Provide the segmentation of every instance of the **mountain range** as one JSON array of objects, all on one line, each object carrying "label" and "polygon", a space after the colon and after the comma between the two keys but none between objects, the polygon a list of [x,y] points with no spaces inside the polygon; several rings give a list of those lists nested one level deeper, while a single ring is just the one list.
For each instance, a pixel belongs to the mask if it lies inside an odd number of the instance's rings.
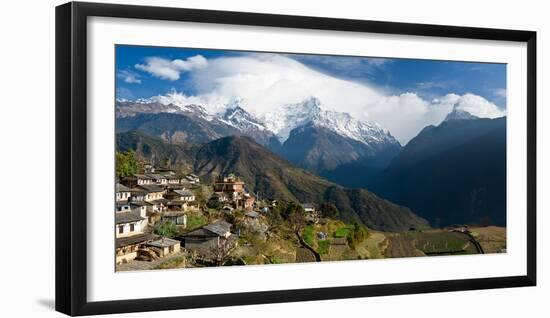
[{"label": "mountain range", "polygon": [[356,120],[347,113],[323,110],[320,102],[317,98],[311,97],[299,103],[283,105],[279,110],[258,117],[248,112],[236,102],[228,106],[223,113],[209,114],[204,107],[197,105],[187,105],[163,104],[153,98],[133,101],[116,100],[117,132],[141,131],[173,144],[190,143],[202,143],[222,137],[238,135],[250,137],[298,166],[320,174],[326,173],[343,164],[359,161],[366,162],[372,167],[383,169],[400,150],[401,144],[386,130],[377,125]]},{"label": "mountain range", "polygon": [[[426,127],[404,147],[385,129],[375,124],[359,121],[346,113],[326,110],[318,99],[311,97],[299,103],[282,105],[278,111],[257,116],[248,112],[237,102],[230,104],[223,112],[212,114],[200,105],[178,105],[160,102],[153,98],[133,101],[116,100],[117,132],[117,146],[135,150],[147,157],[154,156],[167,158],[172,162],[184,163],[204,176],[226,172],[242,173],[253,190],[283,199],[305,201],[330,197],[344,209],[352,211],[365,223],[372,222],[373,216],[366,217],[370,210],[361,207],[357,198],[374,194],[364,190],[349,190],[353,188],[367,189],[386,199],[408,207],[435,225],[446,225],[462,223],[483,223],[505,225],[506,219],[506,118],[489,119],[479,118],[455,106],[440,125]],[[369,224],[380,229],[385,220]],[[231,136],[248,138],[225,139]]]}]

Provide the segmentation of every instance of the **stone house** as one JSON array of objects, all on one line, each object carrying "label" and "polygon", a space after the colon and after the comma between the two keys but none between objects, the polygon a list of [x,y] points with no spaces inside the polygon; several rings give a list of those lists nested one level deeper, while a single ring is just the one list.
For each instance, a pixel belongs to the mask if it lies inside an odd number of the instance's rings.
[{"label": "stone house", "polygon": [[168,183],[168,179],[163,175],[159,174],[148,174],[147,176],[151,178],[153,182],[154,183],[158,185],[165,185]]},{"label": "stone house", "polygon": [[161,239],[150,242],[145,245],[150,248],[160,257],[164,257],[179,253],[181,248],[180,245],[180,241],[168,238],[161,238]]},{"label": "stone house", "polygon": [[165,221],[170,221],[176,225],[177,227],[186,228],[187,222],[187,215],[185,212],[177,211],[167,211],[162,214],[162,220]]},{"label": "stone house", "polygon": [[195,201],[196,198],[194,193],[192,191],[184,189],[178,190],[177,188],[166,193],[165,197],[170,200],[181,201],[187,201],[185,202]]},{"label": "stone house", "polygon": [[154,239],[154,235],[149,233],[144,233],[143,230],[146,223],[146,217],[133,211],[128,212],[115,212],[115,243],[116,263],[118,264],[132,260],[136,257],[139,249],[143,248],[146,243]]},{"label": "stone house", "polygon": [[198,256],[207,259],[211,258],[217,249],[221,249],[224,244],[236,245],[236,236],[230,232],[232,225],[224,220],[219,220],[215,222],[201,227],[186,234],[181,237],[182,244],[188,251],[196,252]]},{"label": "stone house", "polygon": [[154,183],[152,178],[146,175],[142,174],[133,174],[135,175],[124,177],[121,182],[121,183],[128,187],[132,188],[137,186],[146,185],[150,185]]},{"label": "stone house", "polygon": [[145,201],[149,202],[160,199],[163,199],[164,197],[165,190],[161,187],[157,185],[151,184],[147,185],[142,185],[137,188],[140,188],[145,194],[144,202]]},{"label": "stone house", "polygon": [[116,183],[115,188],[116,198],[116,202],[126,202],[130,199],[131,193],[130,188],[129,188],[125,186],[120,183]]}]

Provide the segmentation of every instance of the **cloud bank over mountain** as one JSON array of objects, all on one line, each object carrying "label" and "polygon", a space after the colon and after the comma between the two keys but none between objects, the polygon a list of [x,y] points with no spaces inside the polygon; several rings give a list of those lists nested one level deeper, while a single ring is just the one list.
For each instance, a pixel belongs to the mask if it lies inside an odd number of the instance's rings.
[{"label": "cloud bank over mountain", "polygon": [[145,64],[136,64],[135,68],[162,79],[173,81],[179,79],[181,74],[187,72],[186,86],[193,87],[193,94],[186,93],[175,87],[175,90],[165,95],[157,96],[157,100],[164,104],[172,103],[176,105],[200,104],[205,106],[210,112],[219,113],[237,101],[241,107],[257,116],[275,112],[284,105],[300,102],[312,96],[320,100],[325,110],[345,112],[362,121],[377,123],[386,128],[404,145],[427,125],[438,124],[455,108],[466,111],[478,117],[493,118],[504,116],[505,112],[483,97],[472,94],[459,95],[451,93],[432,100],[425,100],[413,91],[400,94],[390,94],[375,85],[338,78],[313,69],[296,60],[283,55],[262,53],[237,56],[226,56],[209,59],[197,55],[184,60],[171,60],[155,57],[148,57]]}]

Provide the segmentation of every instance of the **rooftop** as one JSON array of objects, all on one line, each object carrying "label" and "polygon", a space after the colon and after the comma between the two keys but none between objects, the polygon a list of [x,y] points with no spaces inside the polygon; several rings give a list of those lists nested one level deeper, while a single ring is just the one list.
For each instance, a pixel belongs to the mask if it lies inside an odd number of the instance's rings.
[{"label": "rooftop", "polygon": [[232,225],[229,223],[223,220],[219,220],[215,222],[204,226],[202,227],[207,230],[217,234],[221,236],[225,236],[230,230]]},{"label": "rooftop", "polygon": [[145,242],[153,240],[157,237],[156,236],[150,233],[140,233],[142,234],[138,234],[130,236],[125,237],[117,238],[115,244],[116,248],[118,248],[126,246]]},{"label": "rooftop", "polygon": [[119,183],[116,183],[115,187],[115,191],[118,192],[130,192],[130,188],[127,187]]},{"label": "rooftop", "polygon": [[163,238],[165,239],[161,239],[151,242],[147,243],[147,245],[155,247],[159,247],[159,248],[172,246],[180,244],[180,241],[168,238]]},{"label": "rooftop", "polygon": [[146,179],[150,180],[151,178],[149,176],[142,174],[134,174],[133,177],[140,179]]},{"label": "rooftop", "polygon": [[152,192],[161,192],[165,190],[161,187],[157,185],[152,184],[150,185],[139,185],[139,187],[143,189],[147,192],[151,193]]},{"label": "rooftop", "polygon": [[157,174],[148,174],[149,177],[153,179],[165,179],[167,178],[163,175]]},{"label": "rooftop", "polygon": [[167,200],[168,199],[156,199],[158,200],[153,200],[149,201],[150,203],[155,204],[166,204],[171,201]]},{"label": "rooftop", "polygon": [[143,201],[132,201],[131,203],[130,201],[130,206],[140,206],[138,207],[145,206],[150,206],[153,204]]},{"label": "rooftop", "polygon": [[194,193],[192,191],[186,190],[173,190],[173,192],[181,196],[194,196]]},{"label": "rooftop", "polygon": [[145,219],[141,217],[141,216],[135,213],[130,211],[131,212],[116,212],[115,215],[116,224],[131,223],[140,221]]}]

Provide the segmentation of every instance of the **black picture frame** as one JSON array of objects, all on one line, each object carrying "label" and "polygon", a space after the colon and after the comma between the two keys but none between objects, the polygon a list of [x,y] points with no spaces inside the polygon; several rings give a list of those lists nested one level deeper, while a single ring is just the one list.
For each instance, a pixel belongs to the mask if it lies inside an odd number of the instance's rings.
[{"label": "black picture frame", "polygon": [[[69,315],[84,315],[241,305],[392,295],[528,286],[536,286],[536,32],[512,30],[357,20],[204,10],[160,7],[71,2],[56,7],[56,231],[56,289],[55,304],[56,310]],[[87,302],[87,224],[86,217],[87,195],[87,125],[86,121],[87,81],[87,18],[92,16],[191,22],[344,31],[372,33],[523,42],[527,44],[527,217],[527,274],[523,276],[386,284],[360,286],[252,292],[226,294],[91,302]]]}]

